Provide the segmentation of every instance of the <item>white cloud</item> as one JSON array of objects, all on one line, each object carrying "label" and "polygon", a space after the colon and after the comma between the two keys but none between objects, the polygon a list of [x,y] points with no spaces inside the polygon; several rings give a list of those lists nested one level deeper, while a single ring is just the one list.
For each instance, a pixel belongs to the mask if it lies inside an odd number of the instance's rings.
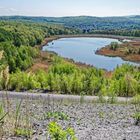
[{"label": "white cloud", "polygon": [[23,11],[10,7],[11,8],[3,7],[0,6],[0,14],[1,16],[14,15],[21,15],[28,14],[28,12],[26,11],[23,12]]}]

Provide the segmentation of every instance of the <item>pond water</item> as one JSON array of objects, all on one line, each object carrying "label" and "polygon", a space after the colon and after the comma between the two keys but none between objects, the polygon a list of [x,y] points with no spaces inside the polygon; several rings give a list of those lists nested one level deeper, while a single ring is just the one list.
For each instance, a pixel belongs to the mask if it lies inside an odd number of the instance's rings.
[{"label": "pond water", "polygon": [[56,40],[52,41],[54,42],[47,43],[49,44],[43,47],[43,51],[51,51],[55,52],[59,55],[63,57],[72,59],[77,62],[80,62],[92,65],[98,68],[102,68],[111,71],[109,70],[113,70],[118,65],[122,65],[123,63],[127,63],[135,65],[137,65],[139,64],[123,60],[119,57],[111,57],[103,56],[95,54],[95,51],[105,46],[110,44],[112,42],[120,42],[116,39],[102,38],[93,38],[81,37],[79,38],[64,38]]}]

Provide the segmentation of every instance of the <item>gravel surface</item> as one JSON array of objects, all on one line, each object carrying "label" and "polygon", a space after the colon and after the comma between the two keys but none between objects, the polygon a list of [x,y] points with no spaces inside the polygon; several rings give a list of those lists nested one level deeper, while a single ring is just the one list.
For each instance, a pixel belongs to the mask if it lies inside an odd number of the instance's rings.
[{"label": "gravel surface", "polygon": [[[121,104],[108,104],[92,103],[88,103],[68,102],[54,101],[43,99],[42,98],[37,100],[23,99],[22,104],[21,111],[24,116],[28,109],[30,116],[30,121],[32,125],[34,134],[32,138],[29,139],[36,140],[49,140],[47,129],[49,123],[55,120],[58,124],[62,126],[63,128],[70,127],[74,128],[76,134],[77,140],[140,140],[140,126],[135,126],[135,121],[132,117],[135,111],[135,106],[133,105]],[[55,119],[53,118],[49,119],[43,116],[48,112],[63,112],[69,116],[69,120],[61,120]],[[19,99],[10,99],[10,110],[15,110],[17,101],[19,101]],[[22,137],[15,137],[9,136],[9,138],[7,137],[3,138],[3,140],[25,140],[28,138]]]}]

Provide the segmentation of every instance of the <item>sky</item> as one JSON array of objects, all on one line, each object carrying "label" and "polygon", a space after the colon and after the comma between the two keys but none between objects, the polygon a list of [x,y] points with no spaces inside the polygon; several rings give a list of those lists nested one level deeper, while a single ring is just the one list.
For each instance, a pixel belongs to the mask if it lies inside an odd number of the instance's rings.
[{"label": "sky", "polygon": [[95,16],[102,16],[100,17],[107,16],[116,16],[135,15],[140,15],[140,0],[0,0],[0,16],[9,15],[16,15],[35,16],[57,17],[68,16],[78,16],[82,15]]}]

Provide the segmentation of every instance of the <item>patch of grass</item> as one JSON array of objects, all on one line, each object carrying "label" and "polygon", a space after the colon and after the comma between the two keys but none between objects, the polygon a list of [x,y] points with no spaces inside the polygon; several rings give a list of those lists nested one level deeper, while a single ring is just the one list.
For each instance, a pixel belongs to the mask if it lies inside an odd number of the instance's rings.
[{"label": "patch of grass", "polygon": [[52,119],[51,118],[53,119],[62,120],[69,120],[69,116],[63,112],[48,112],[44,114],[44,117],[48,119]]},{"label": "patch of grass", "polygon": [[28,138],[30,138],[33,133],[32,130],[25,128],[19,127],[15,129],[15,135],[18,136],[24,136]]},{"label": "patch of grass", "polygon": [[107,102],[111,104],[113,104],[117,103],[117,99],[115,95],[111,94],[113,95],[109,96]]},{"label": "patch of grass", "polygon": [[98,98],[97,103],[106,103],[106,100],[104,96],[103,95],[99,95]]},{"label": "patch of grass", "polygon": [[139,125],[140,123],[140,112],[136,112],[133,116],[133,117],[135,120],[135,125]]},{"label": "patch of grass", "polygon": [[140,104],[140,95],[135,95],[132,100],[132,103],[135,104]]},{"label": "patch of grass", "polygon": [[8,113],[7,111],[6,113],[2,104],[0,106],[0,124],[1,126],[4,122],[4,119]]},{"label": "patch of grass", "polygon": [[20,102],[16,104],[15,118],[15,129],[17,129],[18,124],[20,120],[21,115],[20,111],[22,102],[22,99]]}]

